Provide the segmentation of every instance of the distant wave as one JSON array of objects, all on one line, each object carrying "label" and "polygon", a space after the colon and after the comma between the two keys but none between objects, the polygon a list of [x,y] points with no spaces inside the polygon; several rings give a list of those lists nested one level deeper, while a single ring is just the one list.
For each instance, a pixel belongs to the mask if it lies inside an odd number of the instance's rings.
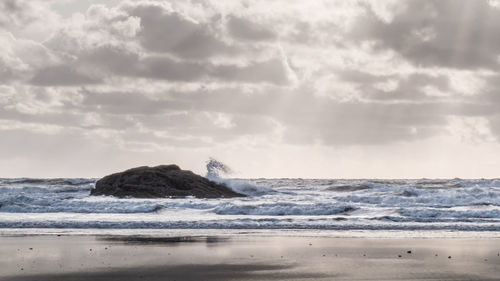
[{"label": "distant wave", "polygon": [[500,219],[500,209],[484,210],[457,210],[447,209],[425,208],[403,208],[397,212],[403,216],[414,218],[416,217],[421,218],[465,218],[469,219],[480,218],[495,218]]},{"label": "distant wave", "polygon": [[78,178],[55,178],[51,179],[31,178],[14,178],[10,179],[6,178],[0,178],[0,185],[39,185],[43,186],[66,185],[85,185],[95,183],[96,179]]},{"label": "distant wave", "polygon": [[364,184],[361,184],[357,185],[347,185],[331,186],[325,189],[326,190],[330,191],[347,192],[362,190],[368,189],[372,188],[368,185]]},{"label": "distant wave", "polygon": [[17,193],[21,192],[26,193],[64,193],[79,192],[86,191],[84,192],[90,191],[94,186],[93,182],[89,184],[75,185],[67,185],[45,186],[0,186],[0,192],[6,193],[7,192],[12,192]]},{"label": "distant wave", "polygon": [[355,207],[346,205],[336,206],[329,204],[306,204],[284,203],[263,204],[253,205],[249,204],[243,205],[238,205],[231,203],[224,203],[215,208],[214,212],[217,214],[226,215],[253,215],[276,216],[286,216],[290,215],[297,216],[314,216],[343,214],[358,209]]},{"label": "distant wave", "polygon": [[0,221],[0,228],[41,228],[98,229],[206,229],[306,229],[329,230],[402,230],[415,231],[438,230],[465,231],[500,231],[499,225],[487,224],[465,224],[445,223],[409,223],[395,222],[379,223],[375,224],[367,222],[355,223],[344,223],[342,222],[333,224],[317,223],[308,223],[308,221],[300,221],[292,222],[284,220],[266,218],[251,220],[246,219],[224,220],[191,221],[102,221],[88,220],[90,221],[68,220],[61,221],[51,220],[36,221],[30,220]]},{"label": "distant wave", "polygon": [[248,197],[212,199],[190,198],[171,198],[148,199],[132,198],[122,199],[109,196],[89,196],[90,189],[95,185],[95,179],[0,179],[0,227],[41,228],[174,228],[298,229],[427,230],[500,231],[500,180],[493,179],[464,180],[460,179],[440,180],[414,179],[385,180],[303,179],[240,179],[226,178],[220,173],[213,180],[224,183],[235,191],[248,195]]},{"label": "distant wave", "polygon": [[149,202],[145,201],[139,202],[133,202],[124,200],[94,201],[90,201],[82,200],[71,197],[50,197],[44,196],[36,197],[28,196],[24,194],[20,194],[12,196],[3,196],[0,205],[0,212],[19,213],[145,213],[159,211],[163,206],[154,202]]}]

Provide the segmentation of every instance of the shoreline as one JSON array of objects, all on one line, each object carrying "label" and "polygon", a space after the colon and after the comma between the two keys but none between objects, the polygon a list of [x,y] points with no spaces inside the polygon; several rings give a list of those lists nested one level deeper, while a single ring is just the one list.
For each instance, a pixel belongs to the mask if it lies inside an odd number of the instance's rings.
[{"label": "shoreline", "polygon": [[398,239],[398,238],[409,239],[444,238],[451,239],[455,238],[459,239],[464,238],[482,239],[487,238],[496,239],[500,239],[500,231],[464,231],[442,230],[334,230],[308,229],[185,229],[181,228],[177,229],[101,229],[47,228],[0,228],[0,237],[21,236],[49,236],[54,235],[77,236],[135,236],[139,235],[157,237],[196,236],[259,236],[312,237],[335,238],[355,238]]},{"label": "shoreline", "polygon": [[189,235],[150,235],[145,232],[141,235],[103,235],[53,234],[0,236],[0,281],[118,280],[307,280],[492,280],[499,280],[500,266],[500,237],[422,237],[418,238],[400,237],[336,237],[288,235],[284,232],[264,235],[240,232],[199,235],[193,232]]}]

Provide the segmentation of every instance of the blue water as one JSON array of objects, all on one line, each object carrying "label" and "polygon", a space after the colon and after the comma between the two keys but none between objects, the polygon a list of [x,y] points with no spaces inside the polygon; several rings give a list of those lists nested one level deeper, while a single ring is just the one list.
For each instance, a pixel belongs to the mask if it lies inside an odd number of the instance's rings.
[{"label": "blue water", "polygon": [[233,189],[249,196],[244,198],[204,199],[191,198],[177,199],[121,199],[105,196],[88,196],[97,179],[0,179],[0,228],[6,229],[13,228],[120,229],[266,229],[397,230],[417,231],[434,230],[450,230],[483,232],[500,231],[500,179],[464,180],[460,179],[440,180],[354,180],[318,179],[220,179]]}]

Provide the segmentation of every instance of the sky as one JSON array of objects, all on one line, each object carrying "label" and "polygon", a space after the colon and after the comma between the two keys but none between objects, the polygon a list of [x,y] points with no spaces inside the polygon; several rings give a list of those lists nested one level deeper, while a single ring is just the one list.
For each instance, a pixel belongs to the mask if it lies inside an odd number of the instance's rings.
[{"label": "sky", "polygon": [[314,0],[310,1],[288,0],[172,0],[168,1],[72,0],[0,0],[0,177],[97,177],[136,166],[174,163],[203,175],[206,161],[212,156],[235,170],[234,177],[355,178],[491,178],[500,176],[500,1],[486,0]]}]

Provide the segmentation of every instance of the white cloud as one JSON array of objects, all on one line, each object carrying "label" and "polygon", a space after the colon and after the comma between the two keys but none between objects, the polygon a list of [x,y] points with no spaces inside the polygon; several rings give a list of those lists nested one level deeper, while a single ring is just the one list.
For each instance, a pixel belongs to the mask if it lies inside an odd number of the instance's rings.
[{"label": "white cloud", "polygon": [[[60,2],[7,0],[1,3],[13,13],[0,12],[0,95],[0,145],[13,146],[16,137],[25,140],[17,145],[36,158],[45,154],[36,151],[27,136],[39,136],[45,147],[80,140],[84,151],[96,158],[101,151],[109,152],[115,164],[126,154],[153,161],[192,159],[215,152],[233,161],[241,157],[250,163],[256,162],[255,152],[286,158],[288,154],[325,163],[324,153],[343,158],[350,168],[337,167],[346,175],[354,175],[357,167],[368,167],[345,159],[352,157],[361,161],[363,152],[375,156],[389,155],[393,147],[415,149],[421,143],[442,145],[444,139],[453,140],[455,146],[487,143],[492,150],[500,132],[499,101],[497,91],[500,86],[498,63],[497,9],[485,2],[471,1],[460,5],[455,1],[405,1],[337,0],[301,1],[297,0],[193,1],[82,1],[66,0],[67,10],[63,9]],[[274,169],[284,162],[275,161],[266,168]],[[456,17],[469,8],[469,17]],[[387,156],[389,164],[402,158]],[[129,157],[126,163],[138,163]]]},{"label": "white cloud", "polygon": [[14,0],[4,0],[0,2],[0,30],[3,29],[8,30],[17,37],[33,40],[40,42],[47,38],[56,27],[60,17],[50,9],[50,0],[42,1]]},{"label": "white cloud", "polygon": [[454,92],[464,95],[471,96],[479,95],[484,92],[484,89],[486,85],[485,81],[478,73],[470,71],[457,71],[449,74],[450,84]]},{"label": "white cloud", "polygon": [[485,142],[485,141],[490,142],[496,141],[497,137],[493,134],[490,128],[489,119],[482,117],[473,117],[453,116],[448,117],[449,121],[448,130],[452,135],[460,139],[465,142],[470,143],[477,144]]}]

